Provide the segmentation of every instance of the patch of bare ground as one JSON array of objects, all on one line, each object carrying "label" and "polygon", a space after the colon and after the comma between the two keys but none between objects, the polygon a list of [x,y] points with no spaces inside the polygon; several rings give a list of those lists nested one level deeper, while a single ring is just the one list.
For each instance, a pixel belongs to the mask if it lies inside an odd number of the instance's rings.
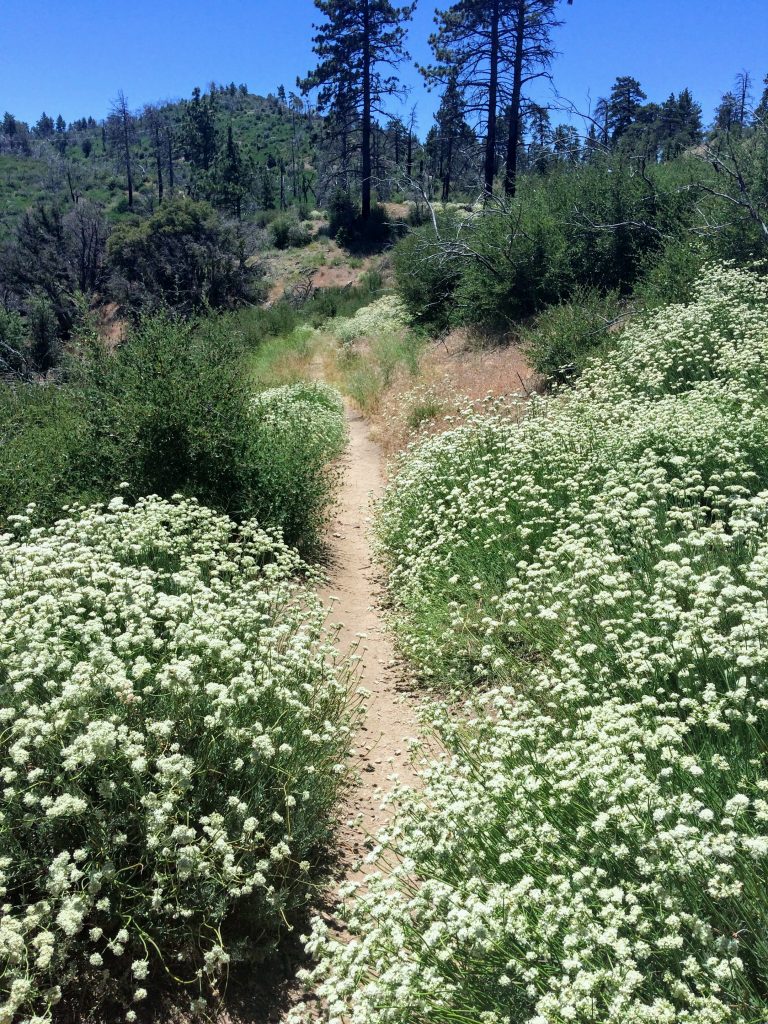
[{"label": "patch of bare ground", "polygon": [[269,284],[267,303],[274,304],[299,285],[308,279],[312,290],[334,287],[348,287],[358,284],[363,275],[377,263],[376,257],[353,258],[333,240],[321,234],[315,236],[309,246],[300,249],[272,250],[261,258]]},{"label": "patch of bare ground", "polygon": [[454,331],[437,341],[430,342],[421,359],[419,375],[414,377],[404,368],[399,369],[381,398],[377,411],[371,418],[371,434],[388,458],[405,448],[415,437],[442,432],[456,425],[469,408],[477,408],[486,400],[509,399],[511,410],[518,399],[521,413],[528,398],[543,387],[543,380],[532,368],[522,348],[514,341],[504,344],[485,340],[462,328]]},{"label": "patch of bare ground", "polygon": [[128,322],[120,314],[120,307],[115,303],[105,303],[99,307],[97,314],[97,324],[99,335],[109,348],[113,350],[119,346],[125,338],[128,330]]}]

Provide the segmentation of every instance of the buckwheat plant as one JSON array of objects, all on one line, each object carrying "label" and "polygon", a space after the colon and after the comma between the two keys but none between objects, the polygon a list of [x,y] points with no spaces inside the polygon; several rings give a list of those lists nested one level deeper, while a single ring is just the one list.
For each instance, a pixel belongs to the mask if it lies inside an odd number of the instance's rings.
[{"label": "buckwheat plant", "polygon": [[359,338],[366,337],[373,337],[402,329],[408,326],[410,319],[404,305],[396,295],[384,295],[359,310],[350,317],[337,317],[329,323],[329,331],[342,343],[348,344]]},{"label": "buckwheat plant", "polygon": [[301,562],[279,539],[250,522],[239,525],[191,500],[147,497],[131,508],[118,497],[106,507],[78,507],[50,528],[34,527],[34,509],[12,519],[10,532],[0,535],[0,994],[0,1022],[48,1020],[54,1006],[77,987],[84,1005],[133,1019],[160,985],[182,984],[194,999],[215,992],[230,959],[268,952],[313,889],[313,872],[333,824],[333,805],[345,777],[352,711],[350,667],[337,657],[322,606],[300,580]]},{"label": "buckwheat plant", "polygon": [[[708,269],[690,306],[669,308],[624,331],[614,352],[593,366],[573,391],[535,403],[520,427],[497,409],[409,451],[380,509],[380,539],[391,570],[403,643],[427,679],[453,691],[429,713],[445,753],[423,766],[421,791],[397,791],[397,816],[372,855],[380,870],[342,892],[351,942],[340,942],[318,920],[307,943],[318,961],[309,981],[322,996],[330,1022],[358,1024],[763,1024],[768,1018],[768,778],[766,767],[768,696],[768,281],[721,265]],[[455,694],[475,683],[459,716]]]}]

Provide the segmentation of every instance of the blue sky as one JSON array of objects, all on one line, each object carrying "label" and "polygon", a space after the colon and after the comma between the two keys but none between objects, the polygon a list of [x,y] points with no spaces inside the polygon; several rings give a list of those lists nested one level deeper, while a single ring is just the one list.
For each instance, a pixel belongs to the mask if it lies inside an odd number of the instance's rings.
[{"label": "blue sky", "polygon": [[[43,109],[54,116],[61,112],[67,121],[85,115],[103,116],[117,90],[122,88],[134,108],[155,100],[187,96],[195,85],[205,86],[209,81],[247,83],[252,92],[267,93],[282,83],[289,89],[311,65],[311,23],[316,14],[312,0],[134,0],[128,5],[106,0],[0,0],[0,113],[6,109],[26,120],[35,121]],[[637,76],[651,99],[663,99],[670,91],[689,86],[709,117],[719,97],[742,68],[752,71],[758,89],[768,69],[768,0],[574,0],[573,7],[561,6],[566,23],[555,35],[560,55],[554,67],[555,85],[581,108],[607,91],[617,74]],[[428,60],[427,38],[432,24],[434,0],[421,0],[409,33],[413,59]],[[427,130],[437,100],[424,91],[417,72],[410,65],[402,69],[402,78],[412,87],[411,102],[418,102],[421,131]]]}]

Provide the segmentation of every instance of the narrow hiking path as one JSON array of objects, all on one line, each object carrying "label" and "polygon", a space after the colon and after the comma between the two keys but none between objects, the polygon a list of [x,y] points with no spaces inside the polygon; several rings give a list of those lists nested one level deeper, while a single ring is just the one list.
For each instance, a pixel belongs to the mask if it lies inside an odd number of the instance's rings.
[{"label": "narrow hiking path", "polygon": [[[340,625],[338,648],[342,653],[356,646],[360,656],[359,683],[368,693],[365,715],[354,743],[356,754],[353,765],[360,778],[350,789],[338,815],[341,821],[336,848],[339,858],[339,870],[315,910],[340,937],[346,935],[343,923],[334,916],[335,889],[343,880],[363,878],[366,868],[359,863],[368,852],[369,840],[387,822],[389,811],[381,806],[384,796],[392,790],[394,774],[404,784],[418,784],[409,757],[409,738],[419,735],[418,697],[408,689],[385,624],[380,602],[386,593],[381,569],[373,558],[370,530],[374,502],[383,491],[383,457],[379,446],[371,440],[367,420],[346,401],[349,442],[341,461],[337,499],[326,529],[326,582],[319,589],[320,598],[330,607],[329,620]],[[267,971],[253,986],[251,977],[226,1011],[217,1017],[217,1024],[283,1024],[297,1004],[303,1004],[307,1023],[321,1019],[321,1003],[296,980],[296,968],[308,965],[298,946],[287,954],[284,969],[273,976]],[[317,361],[311,367],[311,379],[323,379]]]},{"label": "narrow hiking path", "polygon": [[335,511],[328,528],[327,541],[329,555],[328,580],[319,593],[326,602],[334,599],[331,620],[341,624],[339,643],[342,650],[361,638],[358,653],[362,656],[360,685],[368,691],[367,710],[356,743],[360,781],[350,793],[343,809],[344,824],[341,835],[341,853],[349,878],[360,875],[354,863],[366,853],[366,840],[384,824],[388,813],[381,806],[383,796],[392,788],[393,774],[406,784],[416,783],[416,776],[410,764],[408,738],[417,736],[419,728],[415,699],[405,689],[391,640],[384,623],[380,602],[385,590],[380,571],[373,557],[370,533],[372,506],[383,490],[383,463],[380,447],[370,438],[369,427],[363,416],[347,402],[349,443],[342,461],[342,474]]}]

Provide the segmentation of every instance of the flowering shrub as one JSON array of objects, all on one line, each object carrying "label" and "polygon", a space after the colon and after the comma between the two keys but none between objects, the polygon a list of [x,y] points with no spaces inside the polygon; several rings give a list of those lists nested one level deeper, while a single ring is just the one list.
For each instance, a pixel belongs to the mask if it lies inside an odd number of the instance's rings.
[{"label": "flowering shrub", "polygon": [[251,444],[249,460],[258,470],[254,480],[259,522],[277,523],[285,535],[294,540],[303,552],[315,553],[326,510],[332,494],[334,474],[331,464],[343,451],[347,436],[343,402],[339,393],[325,384],[301,382],[268,389],[251,399]]},{"label": "flowering shrub", "polygon": [[615,353],[590,369],[570,394],[534,404],[529,418],[518,428],[498,410],[421,444],[407,455],[384,501],[379,531],[390,565],[404,643],[426,677],[455,685],[483,681],[458,719],[454,694],[431,712],[447,753],[423,768],[423,792],[399,790],[397,818],[376,851],[392,869],[346,889],[352,943],[338,943],[318,921],[308,944],[320,961],[313,976],[334,1023],[560,1024],[569,1021],[609,1024],[753,1024],[764,1021],[768,996],[768,776],[765,765],[768,568],[768,411],[766,404],[768,282],[722,266],[707,271],[690,306],[669,308],[625,331]]},{"label": "flowering shrub", "polygon": [[332,827],[332,808],[345,774],[351,715],[349,668],[337,660],[321,604],[297,579],[301,562],[280,540],[249,522],[239,525],[191,500],[148,497],[129,508],[119,497],[105,507],[77,508],[50,528],[33,527],[29,516],[12,517],[12,533],[0,534],[0,776],[2,780],[0,807],[0,1021],[41,1021],[73,985],[87,993],[89,1006],[141,1003],[160,982],[185,981],[198,999],[213,989],[230,959],[269,951],[292,914],[306,902],[322,847]]},{"label": "flowering shrub", "polygon": [[410,320],[404,305],[396,295],[384,295],[360,309],[350,317],[335,318],[329,325],[329,329],[340,342],[348,344],[361,337],[371,337],[400,330],[408,326]]},{"label": "flowering shrub", "polygon": [[[284,395],[286,416],[261,424],[255,414],[248,345],[270,330],[270,323],[257,321],[248,332],[246,321],[219,316],[191,323],[160,316],[143,319],[113,354],[95,338],[81,338],[82,352],[70,361],[67,380],[59,387],[41,387],[36,383],[0,389],[0,421],[3,425],[3,442],[0,446],[0,520],[35,502],[39,515],[53,522],[65,503],[109,500],[122,480],[129,483],[132,496],[188,494],[238,520],[256,518],[262,526],[280,528],[287,543],[307,552],[315,546],[331,492],[326,466],[338,453],[345,430],[341,401],[301,402],[302,416],[287,413],[298,394],[290,390],[275,395],[275,408]],[[255,358],[254,370],[264,369],[269,359]],[[319,418],[317,427],[307,419],[313,407]]]}]

